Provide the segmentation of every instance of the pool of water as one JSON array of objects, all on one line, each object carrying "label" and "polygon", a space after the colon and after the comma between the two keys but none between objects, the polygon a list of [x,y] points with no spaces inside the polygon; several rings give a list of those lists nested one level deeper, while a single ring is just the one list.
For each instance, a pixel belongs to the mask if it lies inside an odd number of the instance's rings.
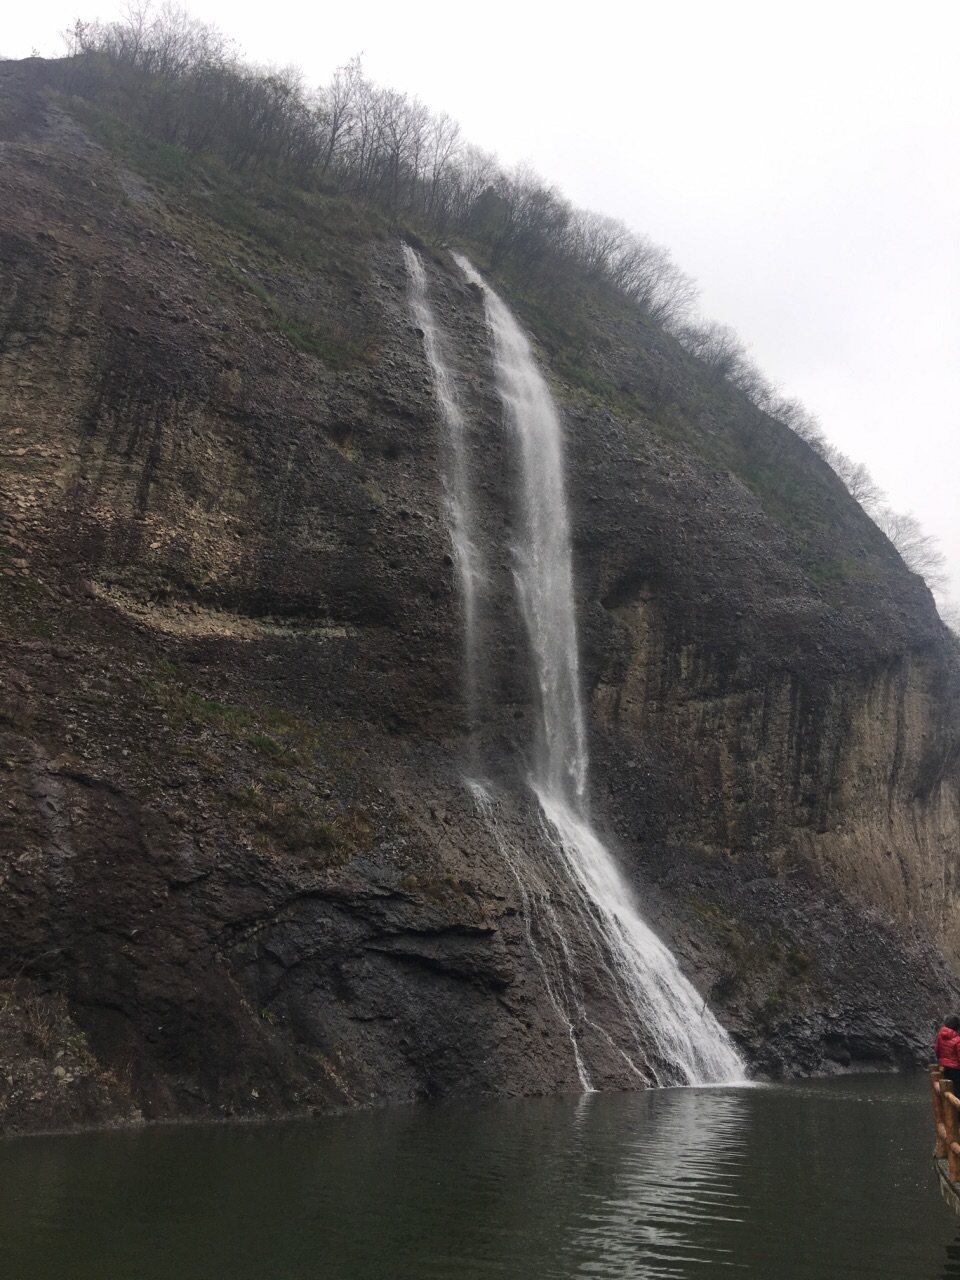
[{"label": "pool of water", "polygon": [[403,1108],[316,1121],[235,1128],[180,1128],[0,1142],[0,1276],[12,1280],[430,1280],[698,1277],[744,1276],[767,1280],[832,1280],[843,1277],[931,1280],[960,1276],[960,1222],[941,1200],[931,1164],[932,1126],[926,1077],[915,1075],[855,1077],[741,1089],[706,1089]]}]

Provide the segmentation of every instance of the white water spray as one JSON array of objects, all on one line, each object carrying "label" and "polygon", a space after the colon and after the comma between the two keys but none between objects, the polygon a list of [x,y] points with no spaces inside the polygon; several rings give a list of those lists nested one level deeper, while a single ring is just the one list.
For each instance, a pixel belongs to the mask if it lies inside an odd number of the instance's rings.
[{"label": "white water spray", "polygon": [[[543,816],[543,834],[568,887],[574,910],[621,1014],[615,1038],[588,1016],[574,952],[540,875],[526,868],[496,821],[489,792],[475,784],[474,795],[520,885],[529,942],[543,975],[549,999],[569,1031],[578,1075],[584,1089],[591,1088],[582,1042],[592,1034],[622,1054],[638,1078],[660,1085],[740,1082],[745,1070],[727,1035],[680,970],[672,954],[642,920],[614,860],[589,825],[587,813],[588,752],[580,690],[569,531],[559,419],[528,342],[506,306],[462,255],[454,255],[466,278],[483,289],[488,326],[492,334],[498,385],[508,426],[517,444],[522,477],[522,537],[513,549],[515,585],[530,645],[538,692],[536,756],[530,782]],[[435,330],[421,319],[427,353],[437,381],[437,394],[446,417],[450,403],[456,416],[447,423],[463,450],[463,422]],[[456,544],[456,519],[465,520],[463,538],[473,548],[466,531],[467,488],[451,504],[452,535]],[[533,912],[557,959],[549,966],[532,934]],[[467,476],[461,451],[459,481],[466,485]],[[466,603],[468,558],[461,569]],[[408,257],[416,297],[417,278]]]}]

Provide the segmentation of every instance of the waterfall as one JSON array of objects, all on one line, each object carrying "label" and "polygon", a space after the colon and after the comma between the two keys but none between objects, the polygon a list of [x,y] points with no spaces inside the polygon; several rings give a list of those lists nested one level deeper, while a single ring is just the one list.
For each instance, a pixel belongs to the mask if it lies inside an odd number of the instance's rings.
[{"label": "waterfall", "polygon": [[[528,939],[544,978],[548,997],[569,1030],[577,1073],[584,1088],[591,1088],[585,1045],[590,1040],[620,1054],[640,1080],[658,1085],[742,1082],[746,1071],[728,1036],[680,970],[673,956],[640,916],[630,890],[611,855],[591,827],[587,810],[588,756],[580,682],[569,529],[559,416],[528,342],[505,304],[461,254],[453,255],[467,279],[483,290],[487,323],[492,336],[498,388],[509,432],[515,441],[521,476],[521,529],[512,551],[515,588],[528,639],[537,692],[537,722],[530,786],[539,806],[544,844],[552,855],[550,864],[599,973],[605,974],[605,993],[616,1005],[616,1025],[606,1029],[588,1011],[574,946],[560,920],[548,880],[510,845],[495,817],[492,796],[482,784],[473,783],[474,796],[520,886]],[[463,538],[471,550],[464,564],[476,564],[476,553],[466,528],[467,497],[463,421],[425,294],[422,265],[408,256],[414,298],[421,290],[421,328],[451,440],[459,440],[462,496],[450,503],[452,539]],[[534,936],[534,915],[538,932],[554,955],[548,960]],[[467,570],[462,571],[466,611]]]},{"label": "waterfall", "polygon": [[433,377],[434,390],[449,438],[450,467],[445,479],[445,508],[461,590],[464,618],[464,677],[466,701],[472,719],[476,710],[478,654],[477,600],[483,579],[482,563],[472,531],[473,517],[467,468],[466,427],[439,327],[427,294],[427,279],[421,259],[411,246],[404,244],[403,248],[410,284],[410,308],[423,337],[424,347]]},{"label": "waterfall", "polygon": [[569,525],[564,483],[560,424],[551,397],[533,359],[529,344],[502,300],[486,286],[467,260],[457,254],[453,255],[469,280],[483,288],[488,323],[493,335],[498,386],[508,422],[520,447],[522,484],[522,538],[512,549],[517,593],[534,660],[539,695],[535,770],[536,788],[582,811],[586,802],[587,746],[579,687],[579,665],[573,599]]}]

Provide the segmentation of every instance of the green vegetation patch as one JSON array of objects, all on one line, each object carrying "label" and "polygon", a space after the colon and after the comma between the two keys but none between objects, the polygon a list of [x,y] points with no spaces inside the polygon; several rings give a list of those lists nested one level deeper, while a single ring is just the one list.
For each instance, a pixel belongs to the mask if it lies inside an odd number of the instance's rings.
[{"label": "green vegetation patch", "polygon": [[206,261],[218,268],[220,277],[255,297],[265,309],[264,327],[279,333],[298,349],[316,357],[335,370],[371,359],[372,343],[360,324],[349,328],[342,315],[334,318],[305,301],[295,304],[281,300],[256,277],[259,271],[275,272],[280,262],[284,268],[336,276],[350,284],[362,283],[367,277],[365,254],[368,241],[388,235],[388,225],[381,215],[340,193],[302,190],[281,175],[233,172],[220,156],[188,153],[126,123],[96,102],[60,94],[58,100],[120,163],[142,176],[161,194],[177,202],[172,210],[143,210],[143,216],[156,218],[168,232],[175,223],[177,235],[186,235]]},{"label": "green vegetation patch", "polygon": [[221,779],[224,803],[241,825],[273,846],[322,866],[342,864],[373,843],[373,823],[363,807],[334,798],[332,786],[317,783],[333,768],[349,769],[352,757],[340,729],[335,744],[328,743],[322,724],[259,699],[240,705],[200,696],[184,687],[179,666],[163,659],[157,664],[156,677],[146,682],[145,692],[157,711],[163,734],[154,735],[152,749],[161,765],[165,745],[174,748],[180,760],[200,771],[204,780]]},{"label": "green vegetation patch", "polygon": [[53,634],[46,607],[47,591],[32,576],[24,574],[12,566],[13,556],[0,544],[0,628],[15,638],[49,639]]},{"label": "green vegetation patch", "polygon": [[102,144],[112,155],[146,179],[184,193],[196,184],[200,171],[196,161],[181,148],[166,143],[125,123],[107,109],[85,98],[54,93],[55,100],[75,118],[95,140]]},{"label": "green vegetation patch", "polygon": [[780,929],[755,930],[699,897],[693,897],[688,905],[723,950],[726,958],[724,967],[711,989],[710,998],[721,1003],[735,998],[744,999],[753,1006],[761,1023],[769,1026],[790,1009],[802,1004],[809,996],[815,968],[813,959]]}]

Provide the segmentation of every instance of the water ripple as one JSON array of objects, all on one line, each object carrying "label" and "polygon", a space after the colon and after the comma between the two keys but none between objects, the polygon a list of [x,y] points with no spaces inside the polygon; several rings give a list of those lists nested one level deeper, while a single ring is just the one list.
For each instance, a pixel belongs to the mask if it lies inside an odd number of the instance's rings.
[{"label": "water ripple", "polygon": [[726,1275],[764,1280],[960,1280],[960,1228],[939,1196],[930,1161],[930,1123],[924,1078],[873,1078],[756,1089],[695,1089],[490,1104],[401,1109],[319,1122],[238,1130],[193,1129],[0,1143],[0,1275],[16,1280],[436,1280],[695,1280]]}]

